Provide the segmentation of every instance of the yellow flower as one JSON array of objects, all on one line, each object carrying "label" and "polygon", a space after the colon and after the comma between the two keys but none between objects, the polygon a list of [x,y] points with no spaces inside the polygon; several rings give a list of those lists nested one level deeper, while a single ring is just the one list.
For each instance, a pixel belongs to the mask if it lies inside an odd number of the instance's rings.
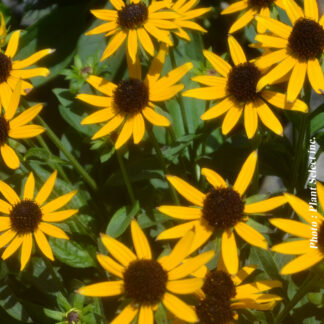
[{"label": "yellow flower", "polygon": [[257,266],[252,265],[243,267],[235,274],[229,274],[223,264],[221,259],[216,270],[209,271],[204,277],[204,284],[200,290],[196,292],[200,300],[199,304],[196,307],[196,312],[201,323],[234,323],[238,316],[234,311],[241,309],[270,310],[275,306],[276,302],[282,300],[282,297],[264,292],[273,288],[282,287],[282,282],[275,280],[264,280],[242,283],[256,270]]},{"label": "yellow flower", "polygon": [[[255,18],[257,14],[262,15],[260,16],[270,17],[270,9],[273,4],[277,5],[278,7],[283,8],[283,0],[242,0],[233,3],[221,12],[222,15],[230,14],[241,11],[246,10],[244,14],[237,19],[233,25],[229,28],[229,33],[233,33],[241,29],[251,22]],[[260,33],[264,33],[267,29],[261,24],[257,22],[257,31]]]},{"label": "yellow flower", "polygon": [[221,248],[225,265],[229,273],[233,274],[237,272],[239,264],[236,242],[233,229],[244,240],[250,244],[267,250],[267,242],[263,235],[262,235],[246,223],[249,214],[262,213],[272,210],[286,203],[286,199],[282,196],[279,196],[255,203],[249,204],[245,204],[244,199],[244,194],[252,179],[255,170],[257,159],[257,152],[253,151],[249,156],[243,165],[232,188],[228,186],[222,177],[212,170],[205,168],[202,169],[202,173],[213,188],[206,194],[204,194],[176,176],[168,176],[167,179],[182,196],[196,206],[194,207],[166,206],[161,206],[157,209],[163,213],[176,219],[187,220],[186,223],[168,229],[159,234],[157,238],[159,240],[172,239],[182,237],[189,230],[195,228],[195,239],[190,250],[190,254],[204,244],[214,233],[221,234]]},{"label": "yellow flower", "polygon": [[[297,257],[285,265],[281,270],[281,274],[286,275],[296,273],[307,269],[311,267],[324,259],[324,217],[316,211],[311,211],[308,204],[299,198],[289,194],[285,194],[289,203],[293,209],[306,223],[289,219],[275,218],[271,219],[270,221],[273,225],[290,234],[302,239],[279,244],[272,247],[272,251],[290,255],[299,255]],[[324,187],[321,183],[317,182],[317,191],[320,205],[323,209],[324,203]]]},{"label": "yellow flower", "polygon": [[207,87],[193,89],[183,92],[183,96],[196,98],[206,100],[213,100],[225,98],[220,102],[206,111],[201,117],[202,121],[216,118],[226,113],[222,126],[222,134],[227,135],[237,123],[244,111],[244,122],[246,133],[249,138],[253,138],[258,127],[258,116],[263,124],[274,132],[279,135],[283,135],[283,129],[281,123],[269,107],[267,102],[276,107],[281,109],[305,112],[309,109],[304,102],[297,100],[293,104],[287,103],[285,95],[274,91],[264,90],[258,93],[256,87],[259,80],[262,74],[262,70],[255,64],[247,61],[244,53],[241,47],[233,36],[228,36],[228,42],[231,56],[234,63],[233,68],[220,57],[215,54],[208,51],[204,51],[204,55],[214,68],[221,76],[216,76],[206,75],[194,77],[191,79],[207,86]]},{"label": "yellow flower", "polygon": [[19,115],[15,117],[20,100],[21,90],[21,81],[19,80],[11,96],[9,103],[8,109],[3,113],[1,113],[1,103],[0,106],[0,152],[3,159],[5,163],[8,167],[12,169],[16,169],[20,166],[20,162],[18,157],[14,150],[8,145],[8,139],[11,138],[16,139],[29,138],[34,137],[44,132],[45,130],[42,126],[36,125],[25,125],[29,122],[39,114],[43,107],[41,103],[31,107]]},{"label": "yellow flower", "polygon": [[324,77],[318,58],[324,52],[324,15],[319,19],[318,9],[316,0],[304,0],[304,12],[293,0],[284,0],[285,9],[294,27],[292,27],[274,19],[261,16],[257,17],[257,21],[265,26],[273,35],[257,35],[255,39],[260,42],[261,46],[265,48],[272,48],[276,49],[271,53],[260,57],[256,62],[257,67],[268,68],[277,63],[277,65],[258,81],[257,90],[259,91],[265,86],[273,83],[285,77],[290,75],[288,84],[286,100],[293,103],[301,91],[307,74],[308,78],[313,89],[320,94],[324,94]]},{"label": "yellow flower", "polygon": [[25,69],[38,61],[45,56],[55,51],[52,49],[45,49],[37,52],[25,59],[21,60],[13,60],[18,48],[20,33],[20,31],[15,31],[11,36],[6,49],[4,53],[0,52],[0,101],[6,110],[8,109],[10,97],[19,79],[22,79],[22,93],[23,95],[29,92],[33,87],[33,85],[25,80],[38,76],[48,76],[50,71],[46,68],[37,68]]},{"label": "yellow flower", "polygon": [[1,18],[0,27],[0,47],[3,47],[4,46],[6,41],[7,33],[5,22],[4,16],[3,15],[1,11],[0,14],[0,20]]},{"label": "yellow flower", "polygon": [[170,0],[170,8],[179,14],[179,17],[174,18],[173,22],[178,26],[178,30],[173,30],[173,33],[179,37],[189,41],[191,40],[189,34],[183,29],[185,28],[202,32],[208,32],[198,24],[191,20],[202,16],[213,8],[205,8],[191,9],[197,4],[197,0],[190,0],[188,1],[178,0],[173,3],[172,0]]},{"label": "yellow flower", "polygon": [[125,324],[131,323],[138,313],[138,323],[143,324],[154,324],[153,314],[158,304],[162,302],[167,309],[176,317],[184,320],[188,322],[196,322],[197,318],[194,309],[173,294],[185,295],[190,294],[202,286],[202,279],[198,278],[185,278],[191,273],[205,264],[214,256],[214,252],[210,251],[193,258],[186,262],[182,263],[189,250],[193,240],[194,235],[192,231],[188,231],[184,237],[175,246],[169,255],[161,257],[159,260],[155,261],[152,257],[150,246],[146,237],[136,221],[134,219],[131,223],[131,232],[136,255],[127,247],[113,238],[103,234],[101,238],[104,245],[111,254],[119,263],[106,255],[98,254],[97,258],[99,262],[105,270],[119,278],[119,280],[98,283],[83,287],[78,290],[79,293],[88,296],[94,296],[98,297],[123,295],[131,301],[111,323],[112,324],[120,323]]},{"label": "yellow flower", "polygon": [[142,140],[145,132],[145,125],[144,118],[151,123],[157,126],[169,126],[170,122],[167,118],[157,113],[154,109],[154,102],[163,102],[172,98],[180,91],[184,88],[184,84],[175,84],[193,67],[192,63],[187,63],[171,71],[162,78],[160,74],[163,67],[167,51],[166,47],[162,45],[160,50],[154,59],[143,82],[141,76],[141,67],[138,57],[133,65],[128,55],[129,78],[120,82],[115,84],[93,75],[88,78],[87,82],[98,90],[106,95],[106,97],[102,96],[83,94],[78,95],[77,98],[92,105],[103,108],[83,119],[82,124],[91,124],[109,121],[96,133],[91,139],[96,139],[104,136],[110,133],[116,129],[124,122],[120,133],[115,144],[116,149],[120,148],[133,134],[134,143],[137,144]]},{"label": "yellow flower", "polygon": [[114,54],[127,38],[127,51],[134,63],[138,49],[138,39],[145,51],[154,57],[154,45],[151,38],[152,37],[163,43],[172,46],[169,30],[177,28],[173,20],[178,15],[174,12],[170,11],[166,1],[153,1],[148,6],[143,2],[139,0],[131,0],[129,4],[125,4],[124,0],[111,0],[110,2],[116,10],[91,10],[92,14],[98,18],[107,22],[97,27],[86,33],[86,35],[93,35],[102,33],[106,33],[105,36],[110,36],[114,35],[107,46],[102,56],[101,61]]},{"label": "yellow flower", "polygon": [[41,188],[34,199],[35,180],[32,171],[29,175],[25,184],[22,198],[21,200],[14,190],[4,182],[0,180],[0,191],[7,201],[0,199],[0,212],[9,216],[0,216],[0,231],[5,232],[0,235],[0,249],[8,244],[2,255],[3,261],[9,257],[21,246],[21,270],[23,270],[30,258],[32,250],[33,243],[32,239],[33,235],[38,246],[44,255],[51,260],[54,260],[52,251],[45,234],[55,237],[55,238],[68,239],[67,235],[58,227],[49,223],[52,222],[60,222],[74,215],[78,210],[72,209],[57,211],[60,208],[67,204],[73,197],[76,193],[76,191],[63,195],[45,204],[52,191],[56,180],[57,173],[55,170]]}]

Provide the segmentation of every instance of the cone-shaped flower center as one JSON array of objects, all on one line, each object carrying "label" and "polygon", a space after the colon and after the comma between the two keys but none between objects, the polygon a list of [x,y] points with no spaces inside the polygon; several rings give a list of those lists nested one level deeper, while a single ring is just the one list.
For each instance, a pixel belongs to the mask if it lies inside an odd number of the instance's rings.
[{"label": "cone-shaped flower center", "polygon": [[320,226],[320,228],[318,234],[318,248],[323,255],[324,253],[324,221]]},{"label": "cone-shaped flower center", "polygon": [[149,99],[149,94],[148,87],[141,80],[135,79],[128,79],[120,82],[114,92],[114,97],[113,95],[114,102],[121,112],[133,114],[131,113],[137,113],[147,106]]},{"label": "cone-shaped flower center", "polygon": [[203,216],[211,226],[213,226],[217,229],[225,230],[230,228],[238,222],[242,220],[243,216],[244,204],[239,194],[234,190],[230,188],[213,188],[206,196],[203,207]]},{"label": "cone-shaped flower center", "polygon": [[317,57],[323,52],[324,48],[324,30],[322,26],[313,20],[304,18],[300,18],[295,24],[291,33],[288,40],[288,46],[293,56],[302,61],[306,61]]},{"label": "cone-shaped flower center", "polygon": [[225,273],[224,271],[218,270],[213,270],[206,275],[202,289],[206,295],[222,299],[229,299],[233,298],[236,294],[236,291],[235,286],[229,274]]},{"label": "cone-shaped flower center", "polygon": [[142,260],[144,259],[131,262],[128,267],[124,273],[124,286],[126,297],[134,299],[138,303],[150,305],[155,305],[161,300],[163,296],[166,291],[166,285],[168,278],[166,271],[162,267],[157,261],[153,260]]},{"label": "cone-shaped flower center", "polygon": [[120,10],[118,12],[118,24],[122,27],[129,29],[134,29],[141,26],[147,19],[148,17],[148,11],[147,6],[143,3],[141,2],[136,4],[132,3],[127,5]]},{"label": "cone-shaped flower center", "polygon": [[259,80],[261,76],[260,70],[252,63],[246,62],[233,67],[230,72],[228,76],[227,85],[227,90],[234,98],[238,103],[245,103],[253,101],[257,99],[258,95],[256,91],[256,87]]},{"label": "cone-shaped flower center", "polygon": [[0,146],[4,145],[7,141],[9,134],[9,124],[7,120],[2,116],[0,116]]},{"label": "cone-shaped flower center", "polygon": [[270,6],[274,1],[275,0],[248,0],[249,6],[253,7],[257,9],[265,8]]},{"label": "cone-shaped flower center", "polygon": [[11,228],[20,235],[23,234],[30,233],[36,230],[40,222],[42,217],[42,213],[40,207],[33,200],[29,200],[25,199],[15,205],[14,205],[10,213]]},{"label": "cone-shaped flower center", "polygon": [[4,54],[0,52],[0,83],[7,81],[8,78],[10,74],[10,72],[12,68],[12,64],[11,59]]}]

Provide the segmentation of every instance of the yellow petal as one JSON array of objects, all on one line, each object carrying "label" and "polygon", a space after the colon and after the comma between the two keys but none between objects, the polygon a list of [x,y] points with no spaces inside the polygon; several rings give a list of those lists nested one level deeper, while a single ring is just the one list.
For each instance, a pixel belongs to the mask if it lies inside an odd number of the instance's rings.
[{"label": "yellow petal", "polygon": [[119,295],[123,293],[123,281],[119,280],[121,281],[113,281],[97,283],[82,287],[78,289],[78,293],[87,296],[98,297],[115,296]]},{"label": "yellow petal", "polygon": [[74,196],[77,192],[78,191],[72,191],[72,192],[65,194],[47,203],[43,206],[41,208],[42,212],[44,215],[52,212],[62,207],[68,203]]},{"label": "yellow petal", "polygon": [[101,20],[108,20],[106,21],[112,20],[116,20],[118,17],[118,13],[116,10],[112,10],[100,9],[98,10],[90,10],[93,15],[97,18]]},{"label": "yellow petal", "polygon": [[244,123],[246,131],[246,133],[249,139],[253,138],[257,129],[258,125],[258,115],[253,103],[248,103],[245,105],[244,112]]},{"label": "yellow petal", "polygon": [[128,41],[127,46],[128,52],[133,63],[134,62],[136,61],[137,49],[137,34],[136,29],[129,29],[128,32]]},{"label": "yellow petal", "polygon": [[149,81],[150,79],[149,84],[151,81],[157,80],[160,76],[162,69],[163,68],[167,52],[168,52],[168,48],[165,44],[161,44],[160,47],[160,48],[157,54],[154,58],[151,64],[148,72],[146,77]]},{"label": "yellow petal", "polygon": [[40,205],[42,205],[48,198],[53,190],[55,183],[57,175],[57,171],[55,170],[46,181],[41,188],[35,198],[35,201]]},{"label": "yellow petal", "polygon": [[145,107],[142,111],[142,112],[144,116],[148,121],[154,125],[159,126],[168,126],[170,125],[170,121],[165,117],[162,115],[161,115],[152,109],[148,107]]},{"label": "yellow petal", "polygon": [[202,168],[201,173],[201,174],[205,176],[208,182],[215,188],[226,188],[227,186],[226,182],[225,181],[219,174],[212,170],[207,168]]},{"label": "yellow petal", "polygon": [[0,212],[5,214],[9,215],[9,214],[11,210],[12,206],[5,201],[1,199],[0,200]]},{"label": "yellow petal", "polygon": [[102,33],[106,33],[117,29],[118,27],[118,23],[117,25],[116,21],[110,21],[110,22],[102,24],[92,29],[86,33],[84,34],[87,36],[92,35],[96,35]]},{"label": "yellow petal", "polygon": [[170,38],[170,34],[169,31],[158,29],[153,23],[147,22],[144,25],[144,27],[149,34],[150,34],[159,41],[164,43],[170,46],[174,45],[173,44]]},{"label": "yellow petal", "polygon": [[234,227],[235,230],[238,235],[244,240],[250,244],[261,248],[265,249],[269,248],[266,240],[265,237],[249,225],[243,222],[238,222]]},{"label": "yellow petal", "polygon": [[255,265],[248,265],[250,266],[245,266],[240,269],[237,273],[236,275],[232,276],[232,279],[236,287],[237,286],[242,282],[252,273],[257,269],[257,266]]},{"label": "yellow petal", "polygon": [[286,49],[282,49],[278,50],[271,52],[256,59],[255,64],[258,68],[262,70],[268,68],[277,63],[284,60],[286,57],[287,59],[288,54]]},{"label": "yellow petal", "polygon": [[146,52],[150,54],[152,56],[154,56],[154,46],[152,41],[150,37],[144,28],[138,28],[137,31],[138,38]]},{"label": "yellow petal", "polygon": [[317,181],[316,185],[318,198],[319,200],[320,206],[321,206],[323,210],[324,208],[324,185],[321,183]]},{"label": "yellow petal", "polygon": [[[1,216],[0,219],[0,230],[1,232],[7,230],[11,227],[11,222],[9,217],[7,217]],[[3,202],[2,200],[1,203]],[[11,210],[11,207],[10,208]]]},{"label": "yellow petal", "polygon": [[200,221],[195,224],[195,234],[193,242],[190,250],[188,254],[188,255],[192,253],[202,246],[211,236],[214,232],[214,228],[207,223],[208,222],[203,219],[205,218],[201,218]]},{"label": "yellow petal", "polygon": [[104,126],[92,136],[92,138],[93,140],[104,136],[107,135],[119,127],[124,120],[125,116],[122,114],[117,114]]},{"label": "yellow petal", "polygon": [[119,264],[111,258],[105,255],[101,254],[97,254],[97,259],[101,266],[110,273],[120,278],[123,278],[124,267]]},{"label": "yellow petal", "polygon": [[133,118],[129,117],[125,122],[123,126],[115,144],[115,148],[118,149],[124,145],[128,140],[131,136],[133,131]]},{"label": "yellow petal", "polygon": [[248,157],[244,163],[240,171],[234,184],[233,189],[236,190],[242,197],[245,192],[253,177],[257,161],[258,155],[257,156],[257,151],[253,151]]},{"label": "yellow petal", "polygon": [[65,233],[63,230],[58,227],[48,223],[41,222],[39,225],[39,229],[48,235],[55,237],[55,238],[66,239],[68,240],[69,238]]},{"label": "yellow petal", "polygon": [[282,136],[283,134],[283,128],[279,120],[278,119],[268,106],[267,104],[260,100],[258,100],[257,105],[257,112],[263,124],[271,130],[278,135]]},{"label": "yellow petal", "polygon": [[12,95],[12,91],[9,86],[8,83],[4,82],[0,83],[0,96],[1,102],[4,107],[5,110],[8,110],[9,104],[10,99]]},{"label": "yellow petal", "polygon": [[221,101],[221,102],[210,108],[202,115],[201,114],[201,119],[203,120],[207,120],[211,119],[216,118],[221,115],[225,113],[235,105],[235,104],[231,98],[229,97]]},{"label": "yellow petal", "polygon": [[38,61],[42,58],[50,54],[55,52],[55,49],[46,49],[38,51],[37,52],[31,55],[27,58],[22,60],[17,60],[12,62],[13,64],[13,69],[22,69],[28,67],[32,65]]},{"label": "yellow petal", "polygon": [[297,4],[294,0],[283,0],[286,12],[293,25],[294,25],[296,21],[300,18],[304,17],[304,15],[302,10]]},{"label": "yellow petal", "polygon": [[235,65],[238,65],[247,62],[246,57],[242,48],[233,36],[229,35],[228,38],[228,43],[230,51],[231,57]]},{"label": "yellow petal", "polygon": [[13,58],[15,55],[17,51],[18,47],[20,34],[20,30],[13,32],[9,40],[5,53],[5,55],[11,58]]},{"label": "yellow petal", "polygon": [[198,82],[204,85],[211,86],[222,86],[226,87],[226,78],[222,77],[213,76],[209,75],[199,75],[191,78],[192,81]]},{"label": "yellow petal", "polygon": [[26,124],[36,117],[39,113],[42,110],[43,106],[42,104],[38,104],[26,110],[22,113],[12,120],[10,122],[10,128],[14,128],[22,126]]},{"label": "yellow petal", "polygon": [[112,102],[111,98],[107,97],[100,96],[87,94],[80,94],[76,96],[76,98],[92,105],[98,107],[110,107],[112,103]]},{"label": "yellow petal", "polygon": [[152,257],[150,246],[148,241],[144,233],[136,221],[137,220],[132,220],[131,225],[131,231],[134,247],[135,248],[138,259],[151,259]]},{"label": "yellow petal", "polygon": [[194,227],[197,222],[198,221],[190,221],[192,222],[187,222],[183,224],[172,227],[162,232],[158,235],[156,239],[159,240],[171,239],[178,238],[183,236],[190,230]]},{"label": "yellow petal", "polygon": [[315,59],[309,59],[307,63],[307,72],[308,78],[313,89],[319,94],[323,94],[324,92],[324,78],[322,69],[317,58],[313,58]]},{"label": "yellow petal", "polygon": [[22,244],[21,255],[21,264],[20,271],[22,271],[25,267],[30,258],[32,250],[33,243],[32,238],[32,234],[30,233],[24,235]]},{"label": "yellow petal", "polygon": [[[106,95],[110,97],[113,95],[113,91],[115,90],[117,86],[113,83],[102,78],[94,75],[90,75],[86,81],[96,89]],[[109,105],[110,106],[111,105],[111,101]],[[110,100],[112,100],[111,97]]]},{"label": "yellow petal", "polygon": [[41,126],[37,125],[26,125],[22,126],[12,129],[9,130],[9,137],[11,137],[15,139],[29,138],[34,137],[39,135],[45,131],[45,128]]},{"label": "yellow petal", "polygon": [[130,324],[133,320],[137,314],[138,310],[137,306],[133,305],[134,304],[130,304],[124,308],[121,312],[111,323],[112,324]]},{"label": "yellow petal", "polygon": [[202,216],[202,212],[200,208],[185,207],[177,206],[168,206],[164,205],[157,208],[160,212],[172,217],[179,219],[188,220],[193,220],[198,219]]},{"label": "yellow petal", "polygon": [[[260,35],[258,34],[254,39],[262,44],[262,47],[267,47],[283,49],[287,47],[288,43],[288,40],[283,38],[267,35]],[[277,53],[278,51],[274,52],[269,53],[271,54],[267,54],[269,61],[269,57],[274,57],[274,53],[276,53],[278,55]],[[257,62],[263,59],[266,55],[262,56],[261,57],[261,58],[257,60]],[[273,64],[279,62],[275,59],[276,62],[271,63]],[[283,59],[282,55],[280,59],[281,60]],[[281,51],[284,53],[285,53],[285,51]],[[258,63],[257,66],[259,66]]]},{"label": "yellow petal", "polygon": [[309,252],[310,250],[310,241],[308,240],[297,240],[299,241],[294,241],[278,244],[273,246],[271,249],[274,252],[291,255],[305,254]]},{"label": "yellow petal", "polygon": [[138,144],[143,138],[145,133],[145,123],[143,118],[141,114],[139,113],[140,114],[136,114],[133,119],[133,134],[134,144]]},{"label": "yellow petal", "polygon": [[[259,14],[262,16],[270,17],[270,11],[269,7],[263,7],[262,9],[261,7]],[[258,22],[256,22],[257,32],[259,34],[264,34],[266,32],[266,28]]]},{"label": "yellow petal", "polygon": [[30,172],[25,184],[24,189],[23,199],[33,200],[34,196],[35,180],[34,176],[32,172]]},{"label": "yellow petal", "polygon": [[205,100],[213,100],[225,97],[227,95],[226,86],[224,85],[220,85],[216,86],[199,88],[192,89],[184,91],[182,94],[184,97],[188,97],[200,99]]},{"label": "yellow petal", "polygon": [[236,12],[241,11],[247,8],[248,6],[248,1],[244,0],[240,1],[238,1],[231,4],[221,12],[222,15],[226,14],[230,14]]},{"label": "yellow petal", "polygon": [[14,205],[21,201],[19,197],[13,189],[4,182],[0,180],[0,191],[2,194],[7,200],[11,205]]},{"label": "yellow petal", "polygon": [[47,77],[50,73],[49,69],[45,68],[31,68],[33,69],[19,70],[13,70],[11,71],[11,75],[16,77],[18,78],[27,79],[40,76]]},{"label": "yellow petal", "polygon": [[273,33],[278,36],[283,38],[288,39],[292,31],[292,27],[289,26],[275,19],[269,17],[257,16],[255,19],[263,25]]},{"label": "yellow petal", "polygon": [[249,24],[254,18],[258,11],[253,8],[248,10],[234,22],[234,24],[230,27],[229,32],[229,33],[233,33],[239,30]]},{"label": "yellow petal", "polygon": [[223,135],[227,135],[233,128],[237,123],[242,115],[243,109],[240,107],[233,106],[227,112],[222,125],[222,131]]},{"label": "yellow petal", "polygon": [[148,305],[141,305],[139,313],[138,322],[138,324],[154,324],[154,322],[152,306]]},{"label": "yellow petal", "polygon": [[14,231],[10,229],[0,235],[0,248],[4,247],[6,245],[15,237],[17,233]]},{"label": "yellow petal", "polygon": [[[21,80],[19,80],[16,85],[13,92],[9,102],[9,105],[8,110],[7,108],[4,116],[7,121],[11,120],[15,114],[17,110],[19,104],[21,92]],[[14,127],[12,124],[9,126]]]},{"label": "yellow petal", "polygon": [[4,251],[1,257],[2,257],[3,260],[5,260],[11,256],[12,254],[16,252],[21,245],[23,241],[23,237],[22,235],[18,235],[13,239]]},{"label": "yellow petal", "polygon": [[59,222],[65,220],[69,218],[78,212],[78,210],[76,209],[67,209],[69,210],[65,210],[56,212],[48,213],[43,215],[42,220],[46,222]]},{"label": "yellow petal", "polygon": [[102,61],[109,57],[113,54],[115,53],[125,40],[127,36],[127,33],[124,31],[122,30],[120,31],[112,37],[101,58],[101,62]]},{"label": "yellow petal", "polygon": [[0,147],[2,157],[6,165],[11,169],[15,169],[19,168],[20,164],[19,158],[18,157],[14,150],[9,146],[9,145],[5,144]]},{"label": "yellow petal", "polygon": [[236,242],[234,234],[232,230],[228,230],[223,232],[222,236],[221,251],[223,260],[228,273],[232,274],[236,274],[238,270],[239,263]]},{"label": "yellow petal", "polygon": [[289,80],[287,92],[287,101],[290,102],[294,102],[297,97],[301,91],[304,83],[307,69],[307,62],[301,62],[297,61],[293,69]]},{"label": "yellow petal", "polygon": [[255,282],[242,285],[236,287],[236,292],[235,299],[251,298],[254,294],[267,290],[278,287],[282,287],[282,283],[280,281],[274,280],[264,280],[262,281],[257,281]]},{"label": "yellow petal", "polygon": [[95,112],[84,118],[81,122],[82,125],[92,124],[96,123],[100,123],[111,119],[112,118],[116,115],[116,112],[114,108],[112,107],[108,107],[110,108],[105,108]]},{"label": "yellow petal", "polygon": [[209,51],[205,50],[204,49],[203,53],[206,58],[218,73],[219,73],[226,78],[231,69],[231,67],[227,62],[217,55]]},{"label": "yellow petal", "polygon": [[250,214],[257,213],[263,213],[272,210],[281,206],[286,203],[287,203],[287,199],[283,196],[276,196],[278,197],[273,197],[265,200],[250,204],[244,206],[244,213]]},{"label": "yellow petal", "polygon": [[167,290],[168,290],[176,294],[190,294],[201,288],[203,284],[203,280],[199,278],[191,278],[189,279],[170,281],[167,282]]},{"label": "yellow petal", "polygon": [[312,236],[311,228],[310,226],[300,222],[288,219],[278,218],[271,218],[273,219],[269,219],[270,223],[275,226],[286,232],[299,237],[304,238],[310,239]]},{"label": "yellow petal", "polygon": [[110,1],[113,6],[118,10],[121,10],[125,5],[124,1],[122,0],[112,0]]},{"label": "yellow petal", "polygon": [[35,240],[38,246],[44,255],[51,260],[54,261],[54,258],[51,247],[50,246],[46,237],[41,230],[36,230],[34,233]]}]

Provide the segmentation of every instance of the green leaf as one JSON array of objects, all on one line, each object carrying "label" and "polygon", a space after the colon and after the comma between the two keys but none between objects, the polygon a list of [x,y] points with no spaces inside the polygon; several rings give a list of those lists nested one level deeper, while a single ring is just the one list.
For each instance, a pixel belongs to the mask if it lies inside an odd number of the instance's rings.
[{"label": "green leaf", "polygon": [[320,130],[324,128],[324,112],[323,112],[321,113],[320,113],[313,118],[310,123],[310,133],[313,134]]},{"label": "green leaf", "polygon": [[61,321],[64,319],[64,315],[61,312],[52,310],[45,308],[43,310],[46,316],[48,316],[48,317],[56,320]]},{"label": "green leaf", "polygon": [[270,278],[275,279],[281,279],[281,277],[279,274],[277,266],[274,260],[271,252],[260,248],[253,248],[256,253],[257,256],[263,266],[265,272],[268,274]]},{"label": "green leaf", "polygon": [[72,308],[69,302],[64,295],[60,292],[57,295],[57,303],[59,307],[62,311],[68,311]]},{"label": "green leaf", "polygon": [[159,303],[158,309],[154,312],[154,318],[157,324],[165,324],[169,323],[167,316],[167,314],[166,310],[163,306],[162,303]]}]

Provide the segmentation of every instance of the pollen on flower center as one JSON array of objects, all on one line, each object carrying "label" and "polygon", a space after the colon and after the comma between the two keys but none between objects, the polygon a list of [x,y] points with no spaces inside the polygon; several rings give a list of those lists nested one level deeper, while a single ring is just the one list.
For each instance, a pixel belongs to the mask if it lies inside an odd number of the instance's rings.
[{"label": "pollen on flower center", "polygon": [[146,260],[142,259],[131,262],[124,273],[124,287],[126,296],[135,300],[136,302],[148,305],[155,305],[161,300],[163,296],[166,291],[166,285],[168,278],[166,271],[162,267],[157,261],[153,260]]},{"label": "pollen on flower center", "polygon": [[122,27],[129,29],[134,29],[139,27],[147,20],[148,16],[148,11],[147,6],[143,3],[141,2],[136,4],[132,3],[127,5],[120,10],[118,12],[118,24]]},{"label": "pollen on flower center", "polygon": [[291,33],[288,39],[288,46],[293,56],[302,61],[306,61],[310,59],[314,59],[322,53],[324,49],[324,30],[322,26],[313,20],[304,18],[300,18],[295,24]]},{"label": "pollen on flower center", "polygon": [[10,213],[11,228],[20,235],[23,234],[30,233],[36,230],[40,222],[42,217],[42,213],[40,208],[37,203],[32,200],[25,199],[13,206],[13,207]]},{"label": "pollen on flower center", "polygon": [[131,79],[124,80],[120,82],[114,92],[114,97],[113,95],[114,102],[121,112],[128,113],[137,113],[147,106],[149,99],[149,91],[147,86],[140,80],[131,78]]},{"label": "pollen on flower center", "polygon": [[320,226],[320,228],[318,232],[318,248],[323,255],[324,253],[324,221]]},{"label": "pollen on flower center", "polygon": [[4,145],[7,141],[9,134],[9,129],[10,129],[8,121],[2,116],[0,116],[0,146]]},{"label": "pollen on flower center", "polygon": [[253,101],[259,97],[256,91],[256,87],[259,80],[261,76],[260,70],[252,63],[246,62],[233,67],[230,72],[228,76],[227,86],[227,90],[234,98],[238,103],[244,102],[244,103]]},{"label": "pollen on flower center", "polygon": [[219,270],[213,270],[206,275],[202,289],[207,296],[211,296],[217,298],[223,299],[223,298],[227,299],[231,299],[232,298],[236,295],[236,291],[235,286],[230,276],[230,275],[223,271]]},{"label": "pollen on flower center", "polygon": [[220,299],[212,297],[207,297],[199,303],[196,307],[196,312],[199,319],[199,323],[204,324],[228,324],[233,323],[233,312],[231,308],[230,301],[225,299]]},{"label": "pollen on flower center", "polygon": [[234,190],[230,188],[213,188],[206,196],[202,210],[204,219],[212,226],[218,229],[225,230],[230,228],[238,222],[242,220],[243,216],[244,204],[239,194]]},{"label": "pollen on flower center", "polygon": [[0,83],[7,81],[8,78],[10,74],[10,72],[12,68],[12,63],[10,58],[4,54],[0,52]]},{"label": "pollen on flower center", "polygon": [[274,1],[275,0],[248,0],[249,7],[250,6],[258,9],[265,8],[269,7]]}]

